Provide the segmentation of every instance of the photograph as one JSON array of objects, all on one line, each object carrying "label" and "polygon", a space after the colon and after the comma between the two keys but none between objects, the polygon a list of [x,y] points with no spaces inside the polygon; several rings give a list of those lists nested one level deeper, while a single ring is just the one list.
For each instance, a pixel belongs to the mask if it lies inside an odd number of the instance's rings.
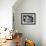
[{"label": "photograph", "polygon": [[36,24],[36,14],[34,13],[21,13],[21,24],[26,25],[32,25]]}]

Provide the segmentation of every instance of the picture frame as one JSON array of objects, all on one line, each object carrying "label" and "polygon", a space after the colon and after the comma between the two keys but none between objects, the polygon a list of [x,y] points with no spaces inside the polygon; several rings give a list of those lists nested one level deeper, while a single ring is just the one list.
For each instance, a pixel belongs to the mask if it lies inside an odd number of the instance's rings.
[{"label": "picture frame", "polygon": [[21,24],[24,25],[35,25],[36,23],[36,13],[21,13]]}]

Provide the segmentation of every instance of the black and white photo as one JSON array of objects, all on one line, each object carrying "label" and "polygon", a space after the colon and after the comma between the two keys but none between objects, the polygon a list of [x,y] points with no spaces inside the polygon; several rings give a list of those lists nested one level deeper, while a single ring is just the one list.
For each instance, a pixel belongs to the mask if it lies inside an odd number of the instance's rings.
[{"label": "black and white photo", "polygon": [[36,24],[36,14],[34,13],[21,13],[21,24],[27,25],[25,24],[29,25],[30,24],[31,25]]}]

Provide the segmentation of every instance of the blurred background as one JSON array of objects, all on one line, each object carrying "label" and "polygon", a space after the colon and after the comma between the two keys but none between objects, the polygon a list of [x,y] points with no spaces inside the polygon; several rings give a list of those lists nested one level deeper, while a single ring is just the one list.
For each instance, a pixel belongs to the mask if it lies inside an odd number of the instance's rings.
[{"label": "blurred background", "polygon": [[[23,37],[26,38],[34,40],[36,45],[39,46],[46,46],[46,0],[0,0],[0,27],[6,27],[10,29],[13,29],[11,28],[15,27],[15,30],[13,31],[18,30],[18,32],[22,32],[24,34]],[[21,22],[21,13],[36,13],[36,25],[22,25]],[[14,25],[16,26],[13,26],[13,20],[12,22],[13,18],[13,14],[14,16]]]}]

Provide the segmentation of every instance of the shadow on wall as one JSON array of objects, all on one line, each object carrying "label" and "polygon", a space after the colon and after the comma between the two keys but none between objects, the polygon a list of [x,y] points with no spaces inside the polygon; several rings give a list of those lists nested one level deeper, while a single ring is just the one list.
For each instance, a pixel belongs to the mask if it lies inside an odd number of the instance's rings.
[{"label": "shadow on wall", "polygon": [[[15,27],[15,30],[18,30],[18,32],[23,33],[24,30],[24,25],[23,26],[21,25],[21,13],[18,13],[18,9],[21,5],[22,4],[23,0],[17,0],[16,3],[13,5],[13,7],[12,7],[13,16],[14,16],[14,22],[13,22],[13,27]],[[18,15],[17,14],[18,14]],[[20,16],[19,16],[20,15]],[[19,18],[20,18],[20,19]],[[19,20],[19,21],[18,21]],[[23,30],[23,31],[22,31]]]},{"label": "shadow on wall", "polygon": [[17,0],[16,2],[12,7],[13,9],[14,7],[14,9],[19,7],[20,5],[21,7],[21,3],[22,4],[24,0]]}]

